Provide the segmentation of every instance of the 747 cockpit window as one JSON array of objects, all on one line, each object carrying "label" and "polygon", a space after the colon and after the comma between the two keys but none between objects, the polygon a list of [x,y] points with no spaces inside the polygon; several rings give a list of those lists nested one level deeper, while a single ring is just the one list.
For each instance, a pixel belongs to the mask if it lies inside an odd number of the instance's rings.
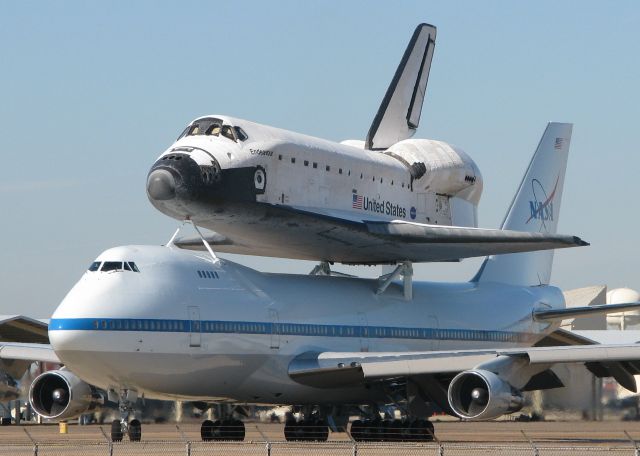
[{"label": "747 cockpit window", "polygon": [[88,270],[94,272],[99,270],[101,272],[119,271],[123,271],[140,272],[138,268],[134,262],[128,261],[105,261],[104,263],[100,262],[96,262],[92,263]]},{"label": "747 cockpit window", "polygon": [[122,262],[106,261],[105,261],[102,266],[103,267],[99,270],[102,272],[116,271],[121,270],[123,269],[122,264]]}]

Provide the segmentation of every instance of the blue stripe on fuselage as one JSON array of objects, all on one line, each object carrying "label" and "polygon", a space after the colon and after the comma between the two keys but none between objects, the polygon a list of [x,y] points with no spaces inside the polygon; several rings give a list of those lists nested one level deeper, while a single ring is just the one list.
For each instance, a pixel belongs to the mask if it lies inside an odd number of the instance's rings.
[{"label": "blue stripe on fuselage", "polygon": [[372,339],[381,339],[454,340],[507,342],[528,342],[536,338],[536,334],[521,332],[469,329],[435,328],[417,328],[378,326],[362,326],[342,325],[262,322],[242,321],[199,321],[171,319],[67,318],[62,319],[52,319],[49,324],[49,331],[71,330],[131,332],[141,331],[146,332],[165,332],[217,334],[246,334],[281,335],[323,337],[364,337]]}]

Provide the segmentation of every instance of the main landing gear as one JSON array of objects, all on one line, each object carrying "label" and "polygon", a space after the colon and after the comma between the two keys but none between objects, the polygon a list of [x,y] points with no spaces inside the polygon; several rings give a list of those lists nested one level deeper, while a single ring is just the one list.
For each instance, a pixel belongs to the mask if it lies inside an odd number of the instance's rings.
[{"label": "main landing gear", "polygon": [[231,418],[213,421],[209,420],[204,421],[201,426],[201,435],[202,441],[243,441],[245,437],[245,427],[243,422],[239,420]]},{"label": "main landing gear", "polygon": [[120,392],[118,401],[121,418],[120,420],[114,420],[111,424],[111,440],[114,442],[122,442],[125,433],[127,434],[131,442],[140,442],[142,433],[141,422],[137,419],[129,420],[130,415],[134,414],[135,410],[134,406],[137,399],[137,393],[130,390],[124,390]]},{"label": "main landing gear", "polygon": [[351,435],[355,441],[373,441],[378,442],[382,441],[395,442],[422,442],[434,440],[434,426],[430,421],[422,419],[408,420],[394,420],[368,419],[363,421],[359,420],[354,421],[351,426]]},{"label": "main landing gear", "polygon": [[328,440],[329,430],[326,420],[312,416],[298,421],[292,415],[288,415],[286,420],[284,430],[284,436],[287,441],[312,441],[323,442]]}]

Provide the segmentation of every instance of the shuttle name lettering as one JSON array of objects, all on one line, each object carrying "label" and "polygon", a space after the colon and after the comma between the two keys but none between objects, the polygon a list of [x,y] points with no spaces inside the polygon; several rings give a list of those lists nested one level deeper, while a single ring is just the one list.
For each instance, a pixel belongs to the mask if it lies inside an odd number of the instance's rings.
[{"label": "shuttle name lettering", "polygon": [[273,151],[258,149],[250,149],[251,156],[252,155],[270,156],[269,157],[273,156]]}]

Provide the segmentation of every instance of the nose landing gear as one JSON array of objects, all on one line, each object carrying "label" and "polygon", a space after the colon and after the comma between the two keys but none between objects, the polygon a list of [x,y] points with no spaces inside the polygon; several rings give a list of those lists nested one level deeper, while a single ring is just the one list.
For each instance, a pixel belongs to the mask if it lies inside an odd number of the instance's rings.
[{"label": "nose landing gear", "polygon": [[125,431],[126,432],[131,442],[137,442],[141,441],[142,430],[141,429],[141,423],[138,419],[134,419],[129,422],[124,421],[120,420],[113,420],[111,424],[111,440],[114,442],[121,442],[123,439]]},{"label": "nose landing gear", "polygon": [[135,404],[137,400],[137,392],[130,390],[121,390],[118,396],[118,402],[121,419],[119,420],[114,420],[111,424],[111,440],[114,442],[121,442],[125,433],[126,432],[131,442],[140,442],[142,433],[141,422],[137,419],[129,420],[130,415],[135,414]]}]

